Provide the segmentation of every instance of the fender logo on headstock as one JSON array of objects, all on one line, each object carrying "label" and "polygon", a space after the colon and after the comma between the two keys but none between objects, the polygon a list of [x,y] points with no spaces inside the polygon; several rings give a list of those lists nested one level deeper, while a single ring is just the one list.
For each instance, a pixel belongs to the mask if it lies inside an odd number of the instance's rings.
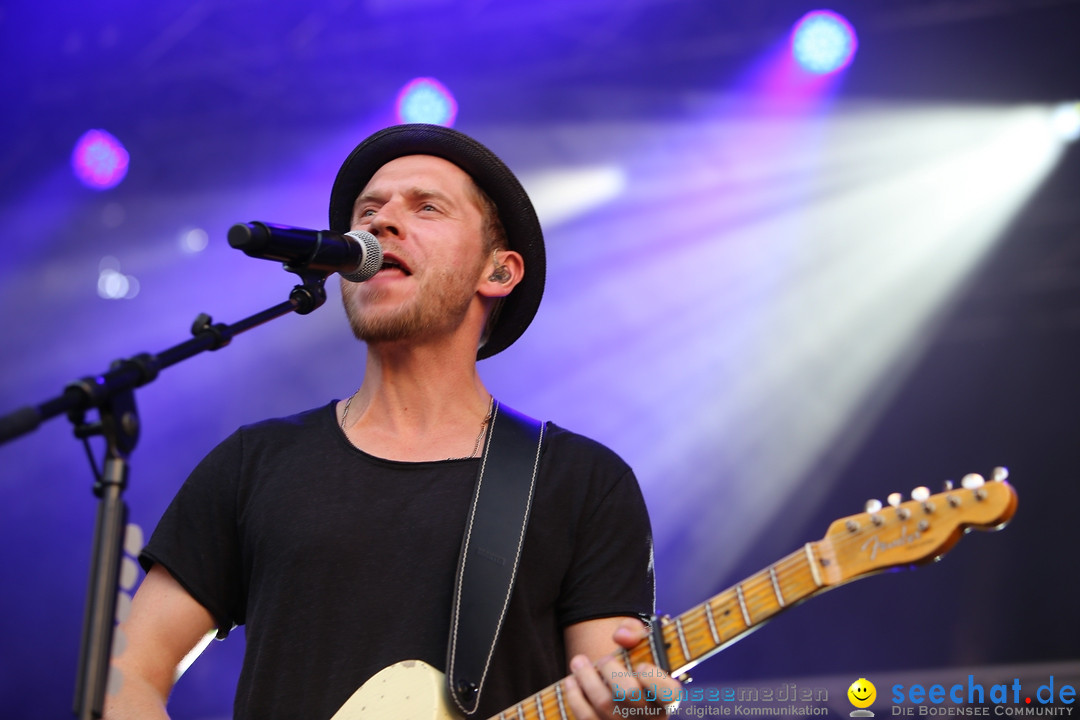
[{"label": "fender logo on headstock", "polygon": [[907,525],[901,525],[899,536],[887,543],[882,543],[876,534],[865,541],[859,549],[865,551],[869,550],[869,559],[874,560],[880,552],[884,552],[890,550],[917,542],[923,535],[918,529],[911,535],[907,535]]}]

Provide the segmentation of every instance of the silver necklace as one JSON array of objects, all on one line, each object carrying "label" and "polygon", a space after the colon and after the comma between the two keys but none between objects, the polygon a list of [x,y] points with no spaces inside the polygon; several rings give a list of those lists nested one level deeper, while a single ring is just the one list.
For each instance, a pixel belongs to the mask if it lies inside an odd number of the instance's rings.
[{"label": "silver necklace", "polygon": [[[493,396],[489,398],[489,404],[487,413],[483,420],[478,434],[475,440],[473,449],[469,455],[456,458],[447,458],[447,460],[462,459],[468,459],[476,457],[488,425],[492,418],[494,406],[494,399]],[[356,392],[347,399],[344,407],[340,426],[343,431],[347,433],[346,426],[346,420],[348,411]]]}]

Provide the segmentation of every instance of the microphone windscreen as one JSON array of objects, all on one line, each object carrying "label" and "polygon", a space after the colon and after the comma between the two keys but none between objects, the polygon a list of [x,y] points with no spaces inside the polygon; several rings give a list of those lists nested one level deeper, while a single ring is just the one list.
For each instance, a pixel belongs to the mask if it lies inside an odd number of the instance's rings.
[{"label": "microphone windscreen", "polygon": [[360,230],[347,232],[345,236],[359,243],[362,248],[361,256],[355,270],[351,272],[338,272],[344,279],[354,282],[363,282],[373,277],[381,268],[383,260],[383,252],[381,246],[375,236],[368,232]]}]

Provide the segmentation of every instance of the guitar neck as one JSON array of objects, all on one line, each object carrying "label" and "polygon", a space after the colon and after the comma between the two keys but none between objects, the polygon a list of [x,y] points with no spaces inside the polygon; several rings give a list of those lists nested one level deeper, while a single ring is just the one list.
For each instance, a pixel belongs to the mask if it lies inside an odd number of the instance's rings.
[{"label": "guitar neck", "polygon": [[[1017,508],[1017,494],[1005,480],[1008,471],[998,467],[989,484],[979,475],[964,476],[961,489],[948,484],[946,492],[931,496],[927,488],[917,488],[909,502],[890,499],[890,509],[868,502],[867,512],[835,520],[822,540],[806,544],[799,550],[675,618],[662,620],[658,635],[663,648],[657,648],[654,635],[621,653],[628,679],[634,679],[635,668],[644,663],[662,667],[665,655],[673,676],[678,676],[749,633],[777,614],[826,589],[882,570],[924,563],[940,558],[969,529],[995,530],[1005,526]],[[564,702],[565,686],[562,680],[489,720],[577,720]],[[648,690],[652,684],[648,678],[637,678],[640,685]]]},{"label": "guitar neck", "polygon": [[[672,676],[678,676],[757,628],[777,614],[837,582],[831,550],[828,541],[807,544],[776,563],[672,619],[664,619],[661,629],[664,649],[656,648],[652,636],[632,648],[622,650],[622,660],[629,678],[643,662],[660,667],[660,652],[666,652]],[[564,700],[566,686],[560,681],[497,715],[489,720],[577,720]],[[644,688],[650,685],[647,678],[638,678]]]},{"label": "guitar neck", "polygon": [[[807,544],[779,561],[674,618],[665,620],[662,627],[662,635],[672,676],[679,676],[760,626],[783,610],[793,606],[836,582],[830,567],[832,563],[826,542]],[[633,667],[643,663],[658,664],[658,652],[651,638],[624,653]]]}]

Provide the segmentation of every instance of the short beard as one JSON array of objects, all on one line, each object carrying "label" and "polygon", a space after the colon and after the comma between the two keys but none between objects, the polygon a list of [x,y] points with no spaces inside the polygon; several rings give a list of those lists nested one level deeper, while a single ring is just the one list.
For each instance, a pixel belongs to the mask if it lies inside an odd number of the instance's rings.
[{"label": "short beard", "polygon": [[[351,295],[358,290],[354,283],[352,288],[347,288],[348,281],[342,280],[344,305],[351,329],[356,338],[368,344],[390,343],[419,338],[431,337],[451,332],[461,325],[475,296],[474,277],[466,282],[461,277],[439,277],[427,294],[421,293],[409,303],[385,313],[372,313],[356,307]],[[371,302],[379,301],[380,292],[369,290]]]}]

